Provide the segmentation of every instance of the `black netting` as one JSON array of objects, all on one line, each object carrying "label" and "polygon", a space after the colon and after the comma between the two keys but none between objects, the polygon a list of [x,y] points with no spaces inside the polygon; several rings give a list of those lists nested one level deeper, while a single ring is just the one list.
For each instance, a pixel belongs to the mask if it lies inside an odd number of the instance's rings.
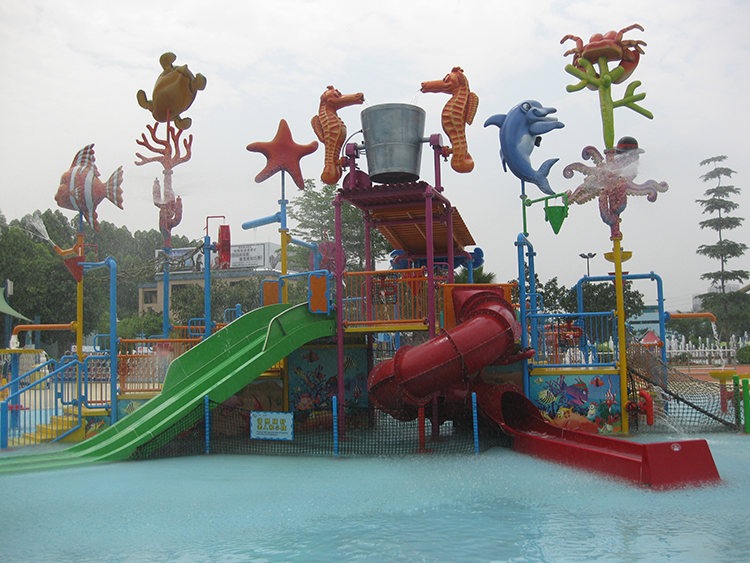
[{"label": "black netting", "polygon": [[[440,454],[468,454],[476,452],[471,412],[462,405],[440,404],[437,411],[439,418],[435,423],[439,431],[433,436],[432,406],[425,407],[423,422],[418,409],[401,413],[392,412],[397,418],[377,409],[345,406],[343,410],[345,423],[338,437],[338,455],[401,455],[424,452]],[[250,438],[251,411],[210,402],[208,450],[212,454],[244,454],[335,456],[333,413],[330,409],[308,410],[294,412],[294,440],[259,440]],[[130,459],[149,459],[206,454],[205,405],[200,405],[181,421],[135,450]],[[478,416],[478,451],[484,451],[495,446],[509,444],[508,437],[491,421],[480,412]],[[443,420],[448,414],[453,420]],[[402,420],[413,416],[417,417],[412,420]]]},{"label": "black netting", "polygon": [[703,432],[715,430],[738,430],[740,425],[740,405],[733,399],[739,396],[739,392],[735,393],[734,384],[730,382],[724,387],[719,383],[699,380],[667,366],[645,346],[630,335],[627,345],[628,395],[629,400],[637,403],[641,400],[639,393],[642,389],[650,394],[653,400],[655,420],[653,426],[647,426],[643,415],[631,414],[629,419],[632,431],[681,432]]}]

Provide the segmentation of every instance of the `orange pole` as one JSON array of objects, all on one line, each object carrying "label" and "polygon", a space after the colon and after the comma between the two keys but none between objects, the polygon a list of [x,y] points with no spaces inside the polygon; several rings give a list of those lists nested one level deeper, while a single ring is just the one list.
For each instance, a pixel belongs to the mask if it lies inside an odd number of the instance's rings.
[{"label": "orange pole", "polygon": [[44,330],[67,330],[76,331],[76,322],[74,321],[68,324],[49,324],[27,325],[16,325],[12,332],[13,335],[17,335],[21,332],[27,331]]},{"label": "orange pole", "polygon": [[677,318],[705,318],[710,319],[713,323],[717,322],[715,317],[712,313],[706,312],[701,312],[699,313],[669,313],[670,319]]}]

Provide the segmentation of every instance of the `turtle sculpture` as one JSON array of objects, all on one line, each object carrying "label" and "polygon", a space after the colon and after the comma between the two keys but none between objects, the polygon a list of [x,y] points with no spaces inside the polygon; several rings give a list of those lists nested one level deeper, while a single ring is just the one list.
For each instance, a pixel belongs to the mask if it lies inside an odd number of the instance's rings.
[{"label": "turtle sculpture", "polygon": [[175,54],[168,52],[159,57],[163,71],[157,79],[154,87],[152,100],[148,100],[146,93],[140,89],[137,94],[137,99],[140,106],[150,111],[157,122],[165,122],[172,121],[178,129],[183,130],[189,128],[192,122],[190,118],[183,118],[179,115],[188,109],[192,104],[198,91],[206,88],[206,78],[201,74],[193,75],[186,65],[174,66],[173,63],[177,58]]}]

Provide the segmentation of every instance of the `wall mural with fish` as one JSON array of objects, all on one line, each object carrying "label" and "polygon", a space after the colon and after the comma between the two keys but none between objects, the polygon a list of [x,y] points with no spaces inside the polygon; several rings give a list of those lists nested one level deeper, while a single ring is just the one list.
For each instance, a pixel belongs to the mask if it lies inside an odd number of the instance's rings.
[{"label": "wall mural with fish", "polygon": [[[304,348],[297,349],[289,355],[289,411],[318,409],[326,406],[330,408],[332,399],[337,393],[337,351],[335,346],[330,347]],[[344,359],[345,397],[347,405],[352,406],[366,407],[369,403],[367,391],[367,361],[366,348],[362,346],[346,346]]]},{"label": "wall mural with fish", "polygon": [[622,431],[622,426],[619,375],[609,374],[605,375],[569,375],[539,376],[530,381],[530,397],[545,418],[552,424],[559,427],[596,433],[617,433]]}]

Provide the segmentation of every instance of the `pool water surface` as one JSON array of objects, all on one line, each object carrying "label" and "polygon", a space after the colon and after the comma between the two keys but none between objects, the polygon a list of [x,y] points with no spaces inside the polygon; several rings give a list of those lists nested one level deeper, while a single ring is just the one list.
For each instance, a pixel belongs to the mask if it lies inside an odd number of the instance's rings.
[{"label": "pool water surface", "polygon": [[[204,456],[150,461],[111,463],[71,469],[0,477],[0,562],[54,562],[320,562],[341,561],[418,562],[557,562],[690,561],[731,563],[750,561],[750,436],[734,434],[700,435],[708,441],[723,482],[718,486],[659,492],[531,458],[499,447],[478,456],[373,458],[324,458],[252,456]],[[642,441],[685,439],[693,436],[647,436]]]}]

